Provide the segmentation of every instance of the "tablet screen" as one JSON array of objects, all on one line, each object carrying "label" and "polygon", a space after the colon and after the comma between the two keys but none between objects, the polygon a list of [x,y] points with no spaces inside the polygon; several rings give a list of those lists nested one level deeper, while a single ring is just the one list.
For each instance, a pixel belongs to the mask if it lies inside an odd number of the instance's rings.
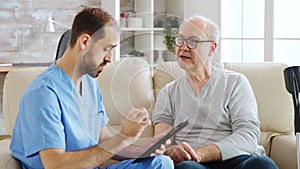
[{"label": "tablet screen", "polygon": [[131,163],[136,163],[142,161],[142,160],[150,157],[151,153],[152,153],[163,144],[170,138],[176,134],[176,133],[182,129],[188,124],[189,124],[188,118],[186,121],[185,119],[185,121],[181,123],[176,126],[171,130],[163,137],[157,142],[143,153]]}]

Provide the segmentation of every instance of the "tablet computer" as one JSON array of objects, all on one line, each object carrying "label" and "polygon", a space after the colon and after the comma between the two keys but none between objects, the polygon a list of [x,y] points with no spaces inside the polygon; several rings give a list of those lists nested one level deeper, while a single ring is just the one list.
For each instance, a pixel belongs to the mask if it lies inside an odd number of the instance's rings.
[{"label": "tablet computer", "polygon": [[186,120],[185,121],[181,123],[176,126],[171,130],[163,137],[152,146],[148,149],[132,162],[132,163],[136,163],[142,161],[144,159],[151,157],[150,155],[158,148],[162,145],[160,144],[165,144],[165,142],[173,136],[179,131],[185,127],[185,126],[189,124],[189,120],[188,119]]}]

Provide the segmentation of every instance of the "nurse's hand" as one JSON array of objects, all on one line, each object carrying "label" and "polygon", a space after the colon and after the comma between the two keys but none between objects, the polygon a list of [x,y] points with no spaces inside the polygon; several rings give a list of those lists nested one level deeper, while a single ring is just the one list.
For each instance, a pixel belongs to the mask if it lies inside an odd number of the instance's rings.
[{"label": "nurse's hand", "polygon": [[[141,148],[140,153],[141,154],[143,153],[152,146],[165,136],[165,134],[161,134],[161,135],[156,136],[153,138],[147,141],[145,145]],[[163,155],[166,150],[166,147],[171,144],[171,140],[169,138],[168,140],[164,142],[166,143],[161,144],[160,147],[158,147],[155,151],[150,154],[150,156],[161,155]]]},{"label": "nurse's hand", "polygon": [[132,111],[126,112],[121,120],[121,127],[120,134],[124,136],[130,137],[135,139],[139,138],[142,133],[147,126],[151,125],[151,122],[149,118],[149,115],[146,109],[144,108],[134,108]]}]

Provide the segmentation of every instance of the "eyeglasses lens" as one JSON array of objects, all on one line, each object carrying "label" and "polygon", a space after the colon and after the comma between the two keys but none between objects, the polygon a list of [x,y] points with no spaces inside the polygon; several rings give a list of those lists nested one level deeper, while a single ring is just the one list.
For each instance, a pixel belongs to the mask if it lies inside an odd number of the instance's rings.
[{"label": "eyeglasses lens", "polygon": [[182,47],[185,41],[186,41],[187,46],[192,49],[194,49],[196,47],[197,43],[195,40],[191,39],[176,38],[175,39],[175,45],[179,47]]}]

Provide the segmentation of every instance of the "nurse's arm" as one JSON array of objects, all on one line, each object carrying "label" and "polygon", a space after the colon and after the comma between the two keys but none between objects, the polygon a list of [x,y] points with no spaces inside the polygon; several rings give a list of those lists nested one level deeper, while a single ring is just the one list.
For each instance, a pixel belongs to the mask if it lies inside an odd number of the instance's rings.
[{"label": "nurse's arm", "polygon": [[[147,149],[155,143],[162,137],[165,135],[161,135],[149,140],[148,140],[144,146],[141,146],[132,144],[127,147],[126,147],[119,152],[116,153],[112,158],[112,159],[121,161],[124,160],[136,158],[139,156]],[[100,142],[101,143],[102,143],[108,140],[114,136],[110,132],[112,130],[108,130],[108,126],[107,128],[106,126],[101,129]],[[166,144],[168,144],[170,143],[169,139],[166,143],[161,145],[161,147],[160,147],[153,152],[153,156],[155,154],[163,154],[163,150],[165,149]]]},{"label": "nurse's arm", "polygon": [[85,149],[76,151],[68,152],[63,149],[54,148],[42,150],[39,153],[41,160],[43,164],[44,168],[57,169],[63,168],[64,169],[70,169],[95,168],[110,159],[116,154],[136,141],[136,140],[147,126],[150,125],[149,115],[144,107],[139,109],[135,109],[131,111],[124,114],[124,117],[121,122],[123,128],[120,132],[124,134],[117,134],[113,136],[109,133],[106,127],[101,128],[100,139],[101,142],[95,146]]},{"label": "nurse's arm", "polygon": [[109,159],[113,157],[113,155],[120,151],[134,142],[134,139],[117,134],[117,135],[107,139],[104,143],[85,149],[76,151],[68,152],[63,149],[55,148],[48,149],[42,150],[39,153],[42,163],[45,169],[72,169],[93,168],[97,167]]}]

